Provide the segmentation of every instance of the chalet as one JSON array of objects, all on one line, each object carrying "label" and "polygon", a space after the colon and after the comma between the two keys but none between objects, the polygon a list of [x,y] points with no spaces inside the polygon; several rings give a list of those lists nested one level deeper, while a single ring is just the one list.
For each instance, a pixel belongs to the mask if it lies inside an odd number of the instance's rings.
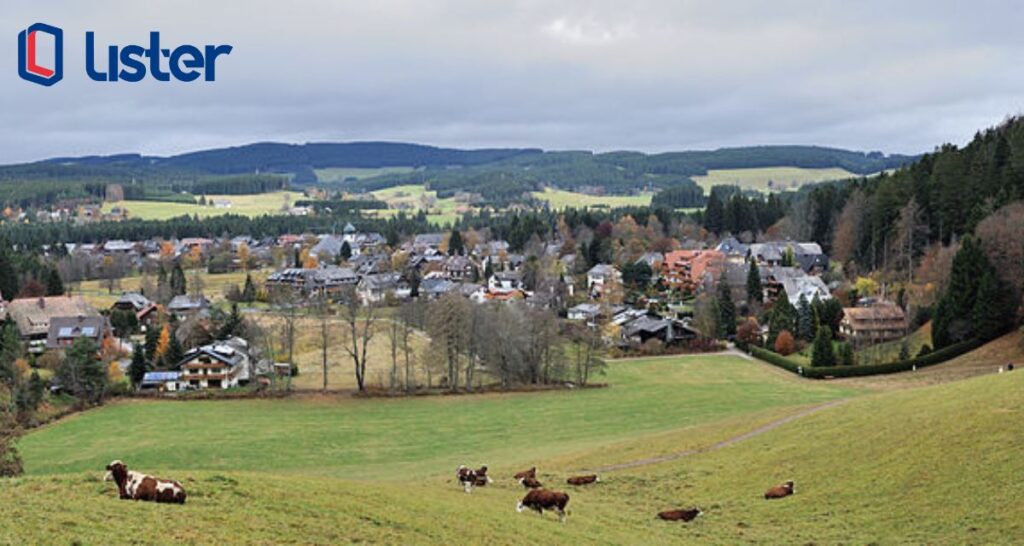
[{"label": "chalet", "polygon": [[419,295],[428,299],[436,299],[447,293],[459,290],[459,285],[447,279],[436,277],[422,280],[419,286]]},{"label": "chalet", "polygon": [[47,338],[51,320],[56,317],[75,317],[79,316],[94,317],[100,314],[80,296],[53,296],[49,297],[17,299],[10,302],[7,306],[8,317],[15,322],[23,339],[31,341],[35,340],[40,341]]},{"label": "chalet", "polygon": [[567,318],[570,320],[583,320],[591,323],[595,322],[601,313],[601,305],[594,303],[582,303],[568,309],[567,314]]},{"label": "chalet", "polygon": [[730,262],[744,262],[749,252],[749,245],[743,244],[734,237],[730,236],[722,240],[714,249],[724,254],[726,260]]},{"label": "chalet", "polygon": [[364,304],[375,303],[383,301],[389,293],[395,294],[397,291],[401,282],[401,274],[392,272],[366,275],[358,282],[356,290],[360,298]]},{"label": "chalet", "polygon": [[181,374],[181,381],[191,388],[219,388],[224,389],[246,385],[252,376],[252,364],[247,340],[237,337],[223,341],[219,341],[189,350],[178,365]]},{"label": "chalet", "polygon": [[448,278],[457,281],[470,280],[476,271],[475,264],[468,258],[461,256],[453,256],[444,261],[442,268],[443,273]]},{"label": "chalet", "polygon": [[351,269],[331,265],[314,268],[290,268],[281,270],[268,275],[266,282],[267,287],[282,286],[289,287],[300,292],[305,295],[336,295],[346,288],[355,286],[359,280],[357,274]]},{"label": "chalet", "polygon": [[179,295],[171,299],[167,306],[167,311],[175,316],[178,320],[185,320],[203,313],[207,312],[210,306],[210,302],[204,295]]},{"label": "chalet", "polygon": [[790,302],[794,306],[798,305],[801,294],[810,302],[817,298],[823,301],[832,298],[831,294],[827,286],[821,278],[813,275],[809,275],[799,267],[764,267],[760,269],[765,273],[762,277],[766,301],[773,301],[777,298],[780,291],[784,289]]},{"label": "chalet", "polygon": [[809,273],[819,273],[828,269],[828,260],[817,243],[810,242],[800,243],[788,242],[772,242],[751,244],[749,248],[749,259],[756,261],[759,265],[778,266],[783,265],[784,257],[788,252],[792,252],[794,260],[793,266],[797,266]]},{"label": "chalet", "polygon": [[137,321],[141,324],[148,324],[156,315],[157,305],[141,294],[136,292],[123,292],[116,302],[112,305],[112,309],[117,309],[135,312]]},{"label": "chalet", "polygon": [[603,294],[607,286],[613,283],[621,283],[621,273],[613,265],[607,264],[597,264],[590,269],[587,273],[587,288],[590,295],[594,297],[598,297]]},{"label": "chalet", "polygon": [[902,308],[894,303],[882,301],[862,307],[843,308],[844,314],[839,327],[840,335],[858,347],[899,339],[905,335],[908,329],[908,321]]},{"label": "chalet", "polygon": [[81,338],[89,339],[99,346],[105,338],[110,336],[110,327],[106,317],[100,316],[76,316],[72,317],[53,317],[50,322],[45,346],[47,350],[64,349],[69,347],[76,341]]},{"label": "chalet", "polygon": [[195,249],[202,254],[207,254],[214,244],[213,240],[206,238],[191,237],[189,238],[184,238],[179,241],[177,249],[179,254],[187,254],[191,252]]},{"label": "chalet", "polygon": [[497,293],[519,291],[523,290],[523,285],[521,275],[516,272],[496,272],[488,280],[488,291],[492,293]]},{"label": "chalet", "polygon": [[411,243],[410,249],[415,253],[428,255],[437,254],[440,247],[447,238],[447,235],[442,233],[429,233],[425,234],[419,234],[415,236]]},{"label": "chalet", "polygon": [[[321,262],[328,261],[336,261],[341,254],[345,242],[339,237],[332,235],[326,235],[321,237],[319,241],[310,250],[310,254],[318,258]],[[351,253],[350,256],[355,255],[356,251],[350,243],[349,248]]]},{"label": "chalet", "polygon": [[718,250],[699,250],[678,250],[667,253],[662,263],[662,278],[666,284],[672,288],[691,292],[695,292],[705,281],[707,277],[717,278],[722,270],[726,256]]}]

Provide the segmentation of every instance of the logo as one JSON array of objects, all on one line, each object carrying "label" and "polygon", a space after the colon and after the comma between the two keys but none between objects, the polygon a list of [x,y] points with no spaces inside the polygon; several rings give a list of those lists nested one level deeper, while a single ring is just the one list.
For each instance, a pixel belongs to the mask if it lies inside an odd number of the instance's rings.
[{"label": "logo", "polygon": [[[150,31],[148,47],[137,44],[98,46],[95,32],[88,30],[85,34],[85,70],[87,78],[100,82],[138,82],[148,78],[161,82],[175,81],[190,82],[200,79],[209,82],[215,81],[218,57],[229,55],[234,47],[230,45],[212,45],[198,46],[186,44],[172,48],[162,47],[160,32]],[[23,79],[44,86],[52,86],[63,78],[63,30],[43,23],[35,23],[19,33],[18,39],[19,63],[19,76]],[[52,41],[54,59],[42,58],[47,56]]]},{"label": "logo", "polygon": [[[63,31],[59,28],[37,22],[19,33],[18,40],[19,59],[18,63],[19,75],[22,79],[45,86],[51,86],[63,78]],[[54,51],[52,60],[41,61],[38,56],[39,35],[48,35],[52,37]]]}]

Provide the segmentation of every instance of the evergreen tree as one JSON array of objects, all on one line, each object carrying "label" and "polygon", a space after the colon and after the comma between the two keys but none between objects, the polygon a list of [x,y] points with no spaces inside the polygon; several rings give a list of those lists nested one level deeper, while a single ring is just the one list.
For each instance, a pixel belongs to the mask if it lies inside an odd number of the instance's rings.
[{"label": "evergreen tree", "polygon": [[352,247],[348,241],[344,241],[340,249],[339,254],[340,259],[344,262],[349,261],[352,256]]},{"label": "evergreen tree", "polygon": [[819,328],[813,343],[811,365],[815,367],[830,367],[836,365],[836,361],[834,349],[832,343],[832,337],[831,330],[827,328]]},{"label": "evergreen tree", "polygon": [[801,293],[797,307],[797,320],[796,329],[798,338],[802,339],[808,342],[814,340],[816,333],[816,317],[811,305],[805,294]]},{"label": "evergreen tree", "polygon": [[92,404],[100,402],[106,390],[108,379],[106,369],[98,354],[98,347],[90,338],[80,337],[73,342],[71,346],[66,352],[66,356],[57,369],[56,376],[61,386],[83,403]]},{"label": "evergreen tree", "polygon": [[185,351],[177,336],[172,333],[167,351],[163,358],[164,362],[163,369],[175,369],[178,365],[184,359]]},{"label": "evergreen tree", "polygon": [[755,260],[751,258],[748,271],[746,286],[748,301],[753,304],[759,304],[763,302],[763,290],[759,270]]},{"label": "evergreen tree", "polygon": [[176,262],[174,265],[171,275],[170,283],[172,294],[176,296],[185,295],[187,292],[187,283],[185,275],[180,264]]},{"label": "evergreen tree", "polygon": [[492,266],[493,257],[487,260],[486,263],[483,275],[485,281],[490,279],[494,272]]},{"label": "evergreen tree", "polygon": [[140,385],[148,368],[143,347],[136,343],[133,349],[132,361],[128,371],[129,377],[133,386],[137,389]]},{"label": "evergreen tree", "polygon": [[150,325],[147,329],[145,336],[144,348],[146,360],[150,366],[155,365],[158,359],[157,352],[161,331],[162,330],[155,325]]},{"label": "evergreen tree", "polygon": [[2,322],[0,328],[0,383],[13,387],[17,380],[17,373],[13,363],[22,355],[22,350],[20,338],[17,327],[11,322]]},{"label": "evergreen tree", "polygon": [[44,399],[45,391],[45,383],[40,376],[37,370],[33,370],[33,371],[28,382],[27,389],[30,407],[34,410],[37,409]]},{"label": "evergreen tree", "polygon": [[722,277],[718,284],[718,304],[719,318],[718,323],[719,337],[723,339],[736,334],[736,309],[728,283]]},{"label": "evergreen tree", "polygon": [[449,237],[448,244],[448,254],[451,256],[460,255],[464,255],[465,251],[463,240],[460,231],[457,229],[453,229]]},{"label": "evergreen tree", "polygon": [[792,246],[787,246],[783,254],[781,262],[781,266],[786,267],[795,267],[796,265],[795,255]]},{"label": "evergreen tree", "polygon": [[848,342],[842,342],[839,347],[839,361],[841,365],[848,366],[856,365],[856,356],[852,345]]},{"label": "evergreen tree", "polygon": [[796,311],[790,303],[786,291],[782,288],[777,298],[770,313],[769,322],[769,327],[768,346],[774,346],[776,339],[780,332],[785,331],[791,332],[795,329]]},{"label": "evergreen tree", "polygon": [[1012,323],[1013,303],[993,269],[989,267],[979,280],[976,300],[972,311],[973,323],[977,336],[986,340],[994,339],[1006,331]]},{"label": "evergreen tree", "polygon": [[[1003,293],[991,264],[974,238],[969,236],[964,239],[953,260],[946,290],[937,305],[933,321],[932,335],[933,347],[937,350],[957,342],[977,336],[992,336],[1004,331],[1008,324],[1003,300],[1007,299]],[[979,293],[984,283],[984,293]]]},{"label": "evergreen tree", "polygon": [[50,268],[47,277],[47,296],[57,296],[64,295],[65,289],[59,273],[56,268]]},{"label": "evergreen tree", "polygon": [[6,250],[0,247],[0,298],[8,300],[13,299],[19,290],[18,278],[17,273]]},{"label": "evergreen tree", "polygon": [[723,204],[718,194],[718,191],[712,190],[708,199],[704,214],[703,224],[706,229],[716,234],[721,233],[724,226],[725,213]]},{"label": "evergreen tree", "polygon": [[249,303],[255,301],[256,297],[256,289],[251,277],[251,275],[247,273],[243,290],[241,294],[241,301]]},{"label": "evergreen tree", "polygon": [[242,335],[243,324],[243,320],[240,314],[237,303],[232,303],[230,313],[221,327],[217,336],[218,339],[227,339],[234,336]]}]

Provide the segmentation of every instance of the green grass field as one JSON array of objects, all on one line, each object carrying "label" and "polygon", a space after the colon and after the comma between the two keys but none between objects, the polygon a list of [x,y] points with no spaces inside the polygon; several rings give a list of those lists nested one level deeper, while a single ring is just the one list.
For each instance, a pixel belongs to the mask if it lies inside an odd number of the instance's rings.
[{"label": "green grass field", "polygon": [[197,215],[201,218],[229,214],[235,214],[253,217],[263,215],[283,213],[282,208],[286,201],[290,204],[304,197],[301,192],[279,191],[269,193],[245,195],[207,195],[208,202],[215,200],[227,200],[231,202],[231,208],[218,208],[211,206],[201,206],[197,204],[176,203],[153,201],[137,201],[129,200],[103,203],[103,211],[107,212],[116,207],[126,209],[130,218],[138,218],[146,220],[163,220],[184,215]]},{"label": "green grass field", "polygon": [[553,209],[563,209],[569,207],[597,207],[602,206],[612,208],[634,206],[648,206],[651,201],[652,194],[647,193],[639,195],[626,196],[622,195],[592,195],[546,187],[543,192],[533,192],[533,196],[540,200],[548,202]]},{"label": "green grass field", "polygon": [[389,174],[401,174],[413,172],[415,169],[412,167],[398,167],[364,168],[335,167],[337,168],[330,168],[314,169],[314,172],[319,182],[323,183],[342,182],[351,178],[360,179]]},{"label": "green grass field", "polygon": [[363,212],[368,216],[392,216],[402,209],[406,210],[409,214],[414,214],[420,210],[426,210],[429,221],[439,226],[452,224],[462,213],[473,209],[470,205],[458,202],[455,198],[448,198],[438,199],[435,191],[427,191],[424,185],[401,185],[371,192],[376,198],[386,202],[390,208],[386,210],[373,210]]},{"label": "green grass field", "polygon": [[[1024,539],[1024,485],[1018,478],[1024,467],[1024,438],[1019,429],[1024,407],[1024,373],[993,375],[925,387],[874,393],[847,383],[803,380],[766,365],[729,356],[648,358],[612,363],[607,390],[389,400],[361,400],[313,397],[279,401],[139,402],[113,404],[32,432],[20,442],[28,476],[0,482],[0,543],[332,543],[361,542],[387,543],[788,544],[1014,544]],[[100,482],[103,464],[120,457],[134,467],[181,480],[191,496],[184,507],[118,501],[112,484]],[[511,472],[537,464],[541,482],[571,494],[569,521],[561,525],[553,515],[517,514],[513,507],[524,492],[510,477]],[[564,477],[583,469],[712,446],[720,441],[759,429],[762,433],[714,450],[626,469],[602,471],[602,483],[583,489],[564,485]],[[450,476],[459,463],[490,465],[495,483],[466,496]],[[690,525],[655,521],[659,509],[700,505],[706,514]],[[764,489],[787,478],[797,481],[797,495],[777,502],[761,499]],[[810,413],[806,408],[829,401],[839,402]],[[782,425],[775,420],[798,413],[803,416]]]},{"label": "green grass field", "polygon": [[714,185],[737,185],[744,189],[750,189],[764,192],[773,191],[794,190],[803,185],[825,181],[844,179],[859,176],[840,168],[813,169],[794,167],[767,167],[765,168],[728,169],[709,170],[707,175],[691,177],[696,182],[708,192]]},{"label": "green grass field", "polygon": [[[142,276],[131,276],[119,280],[118,285],[111,293],[106,287],[103,280],[92,280],[80,282],[70,288],[69,293],[81,295],[85,300],[98,309],[109,308],[119,297],[122,292],[139,291],[142,281]],[[199,274],[199,279],[203,287],[203,292],[212,302],[222,301],[229,287],[237,285],[242,288],[247,273],[241,270],[220,274],[210,274],[203,270]],[[261,282],[267,272],[251,271],[254,281]],[[192,270],[188,270],[185,277],[189,283],[193,282],[194,276]],[[153,275],[150,280],[155,284],[157,279]]]}]

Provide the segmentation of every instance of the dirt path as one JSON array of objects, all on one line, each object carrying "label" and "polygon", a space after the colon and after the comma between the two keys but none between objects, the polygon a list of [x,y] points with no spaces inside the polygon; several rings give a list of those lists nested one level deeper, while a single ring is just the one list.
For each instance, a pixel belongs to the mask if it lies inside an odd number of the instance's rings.
[{"label": "dirt path", "polygon": [[580,473],[605,473],[672,461],[703,453],[715,451],[755,437],[771,431],[781,426],[825,409],[837,406],[847,402],[853,398],[845,398],[817,405],[796,413],[771,422],[744,433],[716,443],[710,446],[683,451],[660,456],[624,462],[586,470],[581,470]]}]

